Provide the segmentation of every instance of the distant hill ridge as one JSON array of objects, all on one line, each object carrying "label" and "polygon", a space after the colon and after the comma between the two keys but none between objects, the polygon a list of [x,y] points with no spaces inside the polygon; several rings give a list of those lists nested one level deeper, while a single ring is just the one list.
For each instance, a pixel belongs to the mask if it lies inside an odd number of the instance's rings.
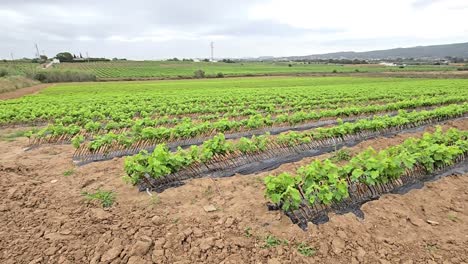
[{"label": "distant hill ridge", "polygon": [[296,56],[284,57],[284,59],[289,59],[293,60],[300,59],[385,59],[408,58],[416,58],[441,59],[447,57],[445,56],[468,58],[468,42],[466,43],[460,43],[439,45],[423,46],[419,46],[407,48],[398,48],[383,50],[378,50],[362,52],[353,52],[353,51],[319,54],[303,56]]}]

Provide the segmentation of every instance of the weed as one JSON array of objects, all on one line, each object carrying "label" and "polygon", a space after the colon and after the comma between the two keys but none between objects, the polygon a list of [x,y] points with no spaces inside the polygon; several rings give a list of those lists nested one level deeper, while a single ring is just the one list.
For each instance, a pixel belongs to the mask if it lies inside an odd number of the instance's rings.
[{"label": "weed", "polygon": [[448,214],[448,216],[447,216],[449,220],[452,220],[450,221],[456,222],[458,219],[456,215],[452,214]]},{"label": "weed", "polygon": [[303,255],[309,257],[315,255],[316,251],[313,247],[311,247],[304,243],[299,243],[297,247],[298,252]]},{"label": "weed", "polygon": [[433,253],[437,250],[438,250],[437,244],[427,244],[425,247],[428,252]]},{"label": "weed", "polygon": [[101,202],[102,206],[105,208],[110,207],[112,206],[115,200],[115,195],[113,191],[104,191],[99,189],[94,193],[82,192],[82,195],[88,200],[93,201],[97,201]]},{"label": "weed", "polygon": [[160,200],[158,196],[154,194],[151,196],[150,197],[150,203],[153,207],[154,206],[160,203]]},{"label": "weed", "polygon": [[204,196],[207,197],[211,197],[214,193],[213,188],[210,186],[209,186],[205,189],[204,193]]},{"label": "weed", "polygon": [[265,245],[264,243],[263,248],[269,248],[278,246],[283,244],[286,245],[289,243],[287,240],[283,240],[275,237],[276,236],[270,235],[268,235],[265,239]]},{"label": "weed", "polygon": [[68,169],[70,170],[67,170],[64,172],[63,173],[64,176],[72,176],[70,175],[74,174],[74,170],[72,169]]},{"label": "weed", "polygon": [[28,136],[30,131],[28,130],[19,130],[21,131],[17,131],[4,135],[0,136],[0,140],[2,140],[10,142],[16,140],[18,138],[22,137],[26,137]]},{"label": "weed", "polygon": [[349,150],[347,149],[341,149],[337,151],[336,150],[332,157],[332,160],[336,162],[339,161],[347,161],[351,159],[351,154]]},{"label": "weed", "polygon": [[248,238],[252,236],[252,228],[250,227],[246,227],[244,230],[244,235]]}]

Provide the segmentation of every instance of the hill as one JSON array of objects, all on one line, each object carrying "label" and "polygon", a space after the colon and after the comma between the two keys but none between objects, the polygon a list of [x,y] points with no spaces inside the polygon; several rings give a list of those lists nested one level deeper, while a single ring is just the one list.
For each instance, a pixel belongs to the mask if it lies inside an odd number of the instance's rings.
[{"label": "hill", "polygon": [[407,48],[397,48],[384,50],[380,50],[361,52],[357,52],[351,51],[331,53],[302,56],[295,56],[287,57],[283,58],[292,60],[299,59],[386,59],[407,58],[430,59],[441,59],[447,56],[468,58],[468,42],[466,43],[447,44],[441,45],[423,46],[419,46]]}]

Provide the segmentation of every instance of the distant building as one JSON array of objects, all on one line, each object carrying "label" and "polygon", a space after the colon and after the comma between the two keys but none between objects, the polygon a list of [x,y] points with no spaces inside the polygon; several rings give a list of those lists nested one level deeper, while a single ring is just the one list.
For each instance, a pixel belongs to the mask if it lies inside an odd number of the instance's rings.
[{"label": "distant building", "polygon": [[388,66],[394,66],[392,67],[399,66],[397,64],[388,62],[380,62],[379,65]]},{"label": "distant building", "polygon": [[52,60],[52,64],[59,64],[60,62],[60,60],[55,58]]}]

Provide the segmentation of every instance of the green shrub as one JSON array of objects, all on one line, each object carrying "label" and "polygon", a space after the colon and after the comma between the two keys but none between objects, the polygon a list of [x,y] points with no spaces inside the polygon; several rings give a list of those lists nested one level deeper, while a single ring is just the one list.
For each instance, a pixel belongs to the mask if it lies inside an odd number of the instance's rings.
[{"label": "green shrub", "polygon": [[217,73],[216,77],[219,78],[224,78],[224,74],[222,72],[218,72],[220,73]]},{"label": "green shrub", "polygon": [[194,73],[194,77],[197,78],[205,78],[205,73],[204,71],[200,69],[200,70],[195,71]]},{"label": "green shrub", "polygon": [[0,77],[4,77],[8,75],[9,75],[9,71],[8,70],[4,68],[0,68]]},{"label": "green shrub", "polygon": [[39,82],[22,76],[6,76],[2,78],[0,78],[0,93],[8,92],[13,91],[18,89],[35,85],[39,84]]},{"label": "green shrub", "polygon": [[88,72],[80,71],[72,71],[66,70],[68,71],[58,70],[42,70],[38,71],[30,72],[27,75],[31,78],[39,81],[44,83],[67,82],[79,82],[96,81],[96,75]]}]

